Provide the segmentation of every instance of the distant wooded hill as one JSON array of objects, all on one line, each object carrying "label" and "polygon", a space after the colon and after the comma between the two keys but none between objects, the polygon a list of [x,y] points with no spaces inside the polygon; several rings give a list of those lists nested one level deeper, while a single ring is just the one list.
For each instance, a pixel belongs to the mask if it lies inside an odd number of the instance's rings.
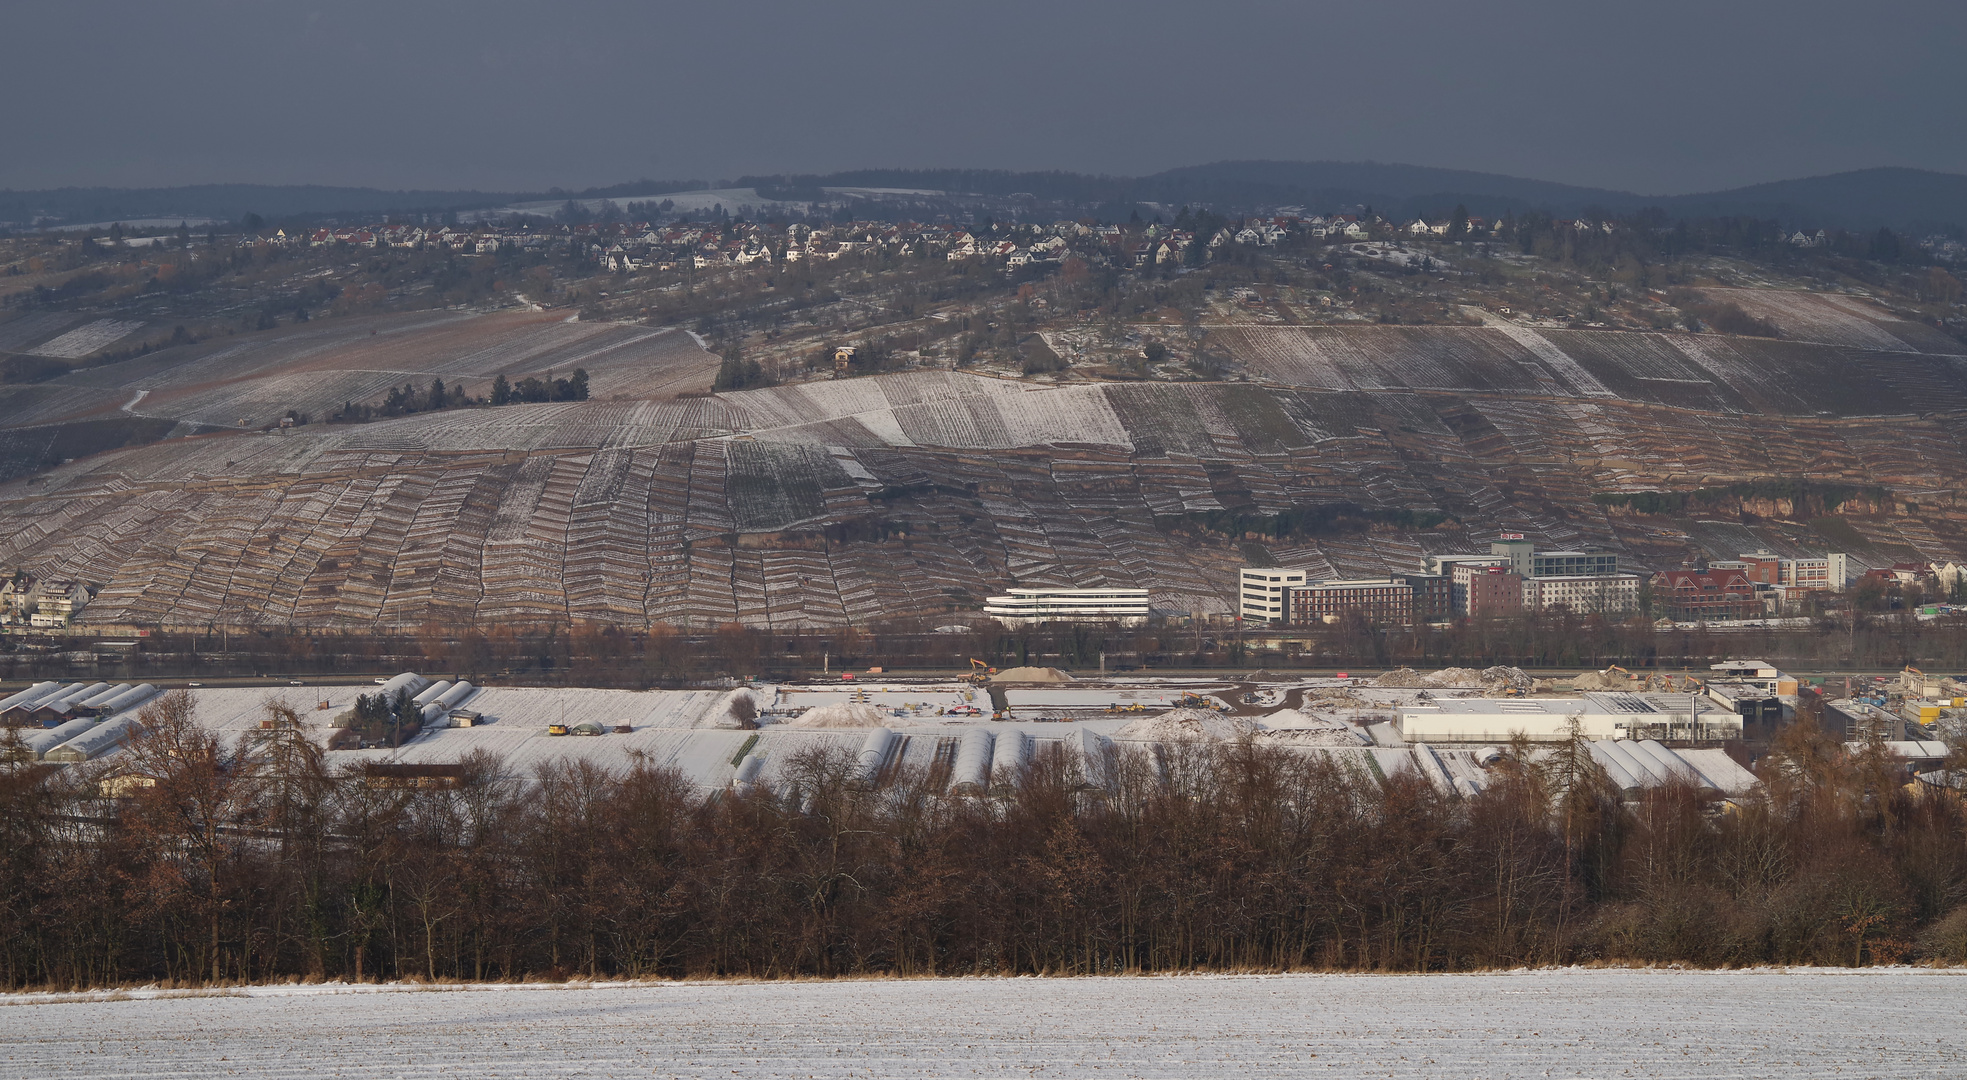
[{"label": "distant wooded hill", "polygon": [[[1480,172],[1395,164],[1332,162],[1232,161],[1180,168],[1134,178],[1047,171],[866,169],[839,173],[741,177],[732,187],[811,192],[822,187],[923,189],[1004,199],[1026,196],[1035,203],[1110,214],[1190,204],[1232,213],[1295,205],[1316,213],[1364,205],[1389,218],[1443,215],[1459,203],[1484,216],[1538,211],[1560,215],[1625,214],[1655,207],[1674,217],[1749,216],[1780,219],[1787,228],[1895,229],[1922,231],[1967,227],[1967,176],[1906,168],[1876,168],[1690,195],[1652,196]],[[0,222],[101,222],[178,216],[235,221],[250,213],[269,219],[483,209],[521,202],[563,198],[641,198],[710,186],[705,181],[642,181],[577,191],[518,193],[231,184],[149,189],[74,188],[0,193]]]}]

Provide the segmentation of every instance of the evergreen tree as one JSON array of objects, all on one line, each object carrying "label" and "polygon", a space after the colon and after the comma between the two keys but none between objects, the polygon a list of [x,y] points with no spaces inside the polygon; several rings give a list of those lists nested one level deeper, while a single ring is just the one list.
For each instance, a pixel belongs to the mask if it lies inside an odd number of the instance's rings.
[{"label": "evergreen tree", "polygon": [[1896,262],[1901,258],[1903,250],[1900,238],[1889,227],[1882,227],[1872,238],[1870,244],[1870,256],[1873,260],[1883,262]]},{"label": "evergreen tree", "polygon": [[1465,204],[1457,204],[1448,224],[1446,239],[1453,241],[1457,241],[1467,238],[1469,213]]}]

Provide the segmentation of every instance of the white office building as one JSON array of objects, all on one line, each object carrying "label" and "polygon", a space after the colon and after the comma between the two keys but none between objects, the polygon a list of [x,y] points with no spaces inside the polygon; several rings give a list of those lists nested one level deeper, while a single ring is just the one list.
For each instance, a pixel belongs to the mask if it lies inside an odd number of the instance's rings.
[{"label": "white office building", "polygon": [[983,613],[1008,625],[1025,625],[1061,621],[1116,622],[1124,626],[1137,626],[1145,623],[1149,614],[1148,590],[1131,588],[1085,588],[1019,587],[1010,589],[1007,595],[987,597]]},{"label": "white office building", "polygon": [[1629,614],[1638,609],[1638,575],[1626,573],[1542,576],[1524,579],[1522,583],[1524,596],[1523,607],[1538,611],[1563,606],[1576,613]]},{"label": "white office building", "polygon": [[1239,573],[1239,599],[1238,610],[1244,622],[1285,622],[1289,617],[1287,592],[1290,588],[1306,586],[1308,575],[1304,569],[1263,568],[1245,567]]}]

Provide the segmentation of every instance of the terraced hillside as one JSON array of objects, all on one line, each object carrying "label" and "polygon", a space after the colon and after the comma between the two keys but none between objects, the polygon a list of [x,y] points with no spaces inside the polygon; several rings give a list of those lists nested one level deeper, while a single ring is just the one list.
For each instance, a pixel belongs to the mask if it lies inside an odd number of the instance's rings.
[{"label": "terraced hillside", "polygon": [[[829,625],[967,610],[1009,583],[1146,585],[1164,612],[1226,611],[1232,568],[1253,553],[1343,576],[1416,569],[1427,551],[1475,550],[1495,530],[1519,531],[1552,545],[1610,545],[1642,565],[1676,565],[1691,552],[1850,550],[1859,562],[1965,558],[1967,360],[1914,335],[1864,343],[1489,327],[1222,327],[1211,333],[1232,352],[1247,381],[1037,384],[931,369],[684,399],[649,400],[697,367],[671,360],[690,339],[629,328],[525,320],[510,354],[469,345],[488,318],[433,315],[392,325],[395,341],[344,331],[322,349],[341,367],[310,368],[305,354],[258,368],[242,381],[342,395],[364,354],[400,383],[405,370],[478,378],[584,354],[601,401],[438,413],[367,425],[197,436],[101,454],[0,488],[0,563],[102,585],[88,622],[186,625],[592,619],[625,623]],[[1592,495],[1803,479],[1857,491],[1842,515],[1760,504],[1760,519],[1638,517],[1593,501]],[[215,395],[218,349],[157,369],[141,407],[206,421],[240,399]],[[136,383],[135,368],[121,384],[94,370],[108,401]]]}]

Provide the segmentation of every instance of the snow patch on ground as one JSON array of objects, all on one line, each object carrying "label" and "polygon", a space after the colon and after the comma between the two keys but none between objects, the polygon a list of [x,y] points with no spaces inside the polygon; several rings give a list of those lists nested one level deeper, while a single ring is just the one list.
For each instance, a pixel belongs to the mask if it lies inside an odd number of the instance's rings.
[{"label": "snow patch on ground", "polygon": [[1096,1076],[1194,1078],[1318,1075],[1416,1077],[1933,1077],[1967,1070],[1967,1032],[1956,1021],[1965,972],[1907,969],[1695,972],[1567,969],[1470,975],[1173,977],[419,987],[292,986],[247,988],[194,997],[144,990],[77,1001],[75,995],[1,997],[0,1075],[78,1078],[233,1076],[537,1077],[541,1076],[804,1077]]},{"label": "snow patch on ground", "polygon": [[842,702],[814,707],[791,721],[792,726],[815,728],[871,728],[883,726],[883,713],[871,704],[855,702]]},{"label": "snow patch on ground", "polygon": [[142,328],[144,323],[139,321],[99,319],[54,338],[29,351],[30,355],[64,359],[77,359],[104,348]]}]

